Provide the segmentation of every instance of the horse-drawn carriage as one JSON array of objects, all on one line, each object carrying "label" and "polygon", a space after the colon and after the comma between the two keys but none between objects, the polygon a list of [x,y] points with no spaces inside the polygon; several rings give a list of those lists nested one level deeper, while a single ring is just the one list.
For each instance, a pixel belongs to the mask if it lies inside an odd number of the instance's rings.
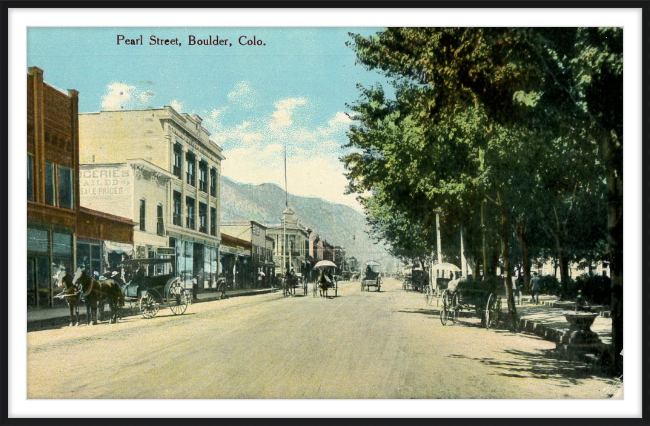
[{"label": "horse-drawn carriage", "polygon": [[334,290],[334,297],[338,297],[338,281],[332,271],[336,269],[337,265],[329,260],[323,260],[318,262],[314,266],[314,270],[319,270],[319,274],[313,288],[313,296],[316,297],[319,293],[321,297],[328,297],[329,288]]},{"label": "horse-drawn carriage", "polygon": [[[185,312],[192,298],[191,290],[185,288],[180,278],[170,271],[174,259],[135,259],[125,261],[123,267],[136,271],[131,281],[122,288],[125,302],[137,306],[143,317],[152,319],[162,307],[169,307],[174,315],[180,315]],[[153,273],[147,274],[146,267],[154,269]],[[163,273],[156,275],[155,271],[163,268]]]},{"label": "horse-drawn carriage", "polygon": [[454,323],[458,320],[459,312],[463,310],[473,311],[481,318],[481,322],[486,328],[497,327],[501,316],[503,285],[499,280],[477,281],[456,279],[450,282],[448,286],[442,293],[442,306],[440,309],[440,317],[442,325],[446,325],[449,319]]},{"label": "horse-drawn carriage", "polygon": [[425,297],[425,301],[428,306],[436,297],[441,296],[448,286],[450,282],[460,278],[461,269],[454,264],[443,262],[433,266],[431,273],[431,284],[425,284],[422,291]]},{"label": "horse-drawn carriage", "polygon": [[281,283],[282,281],[283,294],[285,297],[290,296],[295,296],[297,289],[302,292],[305,297],[307,294],[307,283],[301,273],[291,274],[291,273],[286,276],[280,275]]},{"label": "horse-drawn carriage", "polygon": [[381,287],[380,263],[375,261],[369,261],[364,264],[364,274],[361,281],[361,291],[369,291],[369,287],[376,287],[378,293]]}]

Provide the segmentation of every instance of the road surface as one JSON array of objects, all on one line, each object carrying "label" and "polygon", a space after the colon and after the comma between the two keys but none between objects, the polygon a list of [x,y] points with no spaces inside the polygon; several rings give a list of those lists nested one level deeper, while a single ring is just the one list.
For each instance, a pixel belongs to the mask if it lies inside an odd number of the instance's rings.
[{"label": "road surface", "polygon": [[480,328],[478,318],[462,318],[459,324],[442,327],[436,307],[426,307],[421,294],[402,291],[400,282],[386,278],[380,292],[361,292],[359,282],[341,282],[337,298],[312,298],[311,287],[308,297],[283,297],[281,292],[190,305],[184,316],[173,316],[169,309],[162,309],[154,320],[136,316],[124,318],[117,324],[71,327],[27,333],[27,398],[194,398],[199,399],[222,398],[322,399],[483,398],[605,398],[603,391],[612,381],[595,375],[583,364],[559,360],[552,356],[553,343],[531,336]]}]

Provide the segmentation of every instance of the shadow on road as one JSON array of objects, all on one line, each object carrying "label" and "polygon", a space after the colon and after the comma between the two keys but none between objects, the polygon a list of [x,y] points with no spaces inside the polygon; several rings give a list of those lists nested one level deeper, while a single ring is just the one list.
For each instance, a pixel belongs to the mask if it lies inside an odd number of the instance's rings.
[{"label": "shadow on road", "polygon": [[455,354],[449,355],[449,358],[458,359],[465,359],[478,362],[484,365],[489,366],[495,370],[495,375],[517,379],[544,379],[560,381],[559,386],[568,387],[577,385],[584,381],[595,378],[607,378],[608,376],[592,365],[576,361],[568,361],[561,358],[554,349],[541,350],[530,352],[513,349],[507,349],[502,353],[515,356],[515,360],[506,361],[495,358],[476,358]]}]

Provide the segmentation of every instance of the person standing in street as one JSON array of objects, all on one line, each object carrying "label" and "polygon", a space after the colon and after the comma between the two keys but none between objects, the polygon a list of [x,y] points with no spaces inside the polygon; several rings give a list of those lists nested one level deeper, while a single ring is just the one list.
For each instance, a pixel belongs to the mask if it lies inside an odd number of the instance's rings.
[{"label": "person standing in street", "polygon": [[531,303],[539,304],[539,295],[541,292],[541,280],[537,272],[533,272],[533,277],[531,280]]}]

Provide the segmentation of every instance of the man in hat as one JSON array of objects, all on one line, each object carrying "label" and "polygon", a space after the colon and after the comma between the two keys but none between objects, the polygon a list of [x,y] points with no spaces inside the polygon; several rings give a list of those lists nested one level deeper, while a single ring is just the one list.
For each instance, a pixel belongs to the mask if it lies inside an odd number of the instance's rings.
[{"label": "man in hat", "polygon": [[533,272],[533,277],[531,280],[531,303],[539,304],[539,295],[541,292],[541,280],[537,272]]}]

